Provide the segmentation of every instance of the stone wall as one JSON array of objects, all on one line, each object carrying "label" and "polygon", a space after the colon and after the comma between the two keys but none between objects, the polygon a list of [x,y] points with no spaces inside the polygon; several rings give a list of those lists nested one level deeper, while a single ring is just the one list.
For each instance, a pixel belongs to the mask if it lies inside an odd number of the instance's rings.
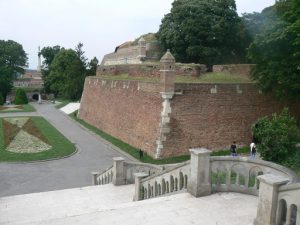
[{"label": "stone wall", "polygon": [[[251,127],[260,117],[281,111],[284,106],[289,105],[284,102],[279,102],[272,97],[262,94],[254,84],[175,84],[175,94],[170,101],[171,111],[169,115],[170,121],[162,142],[161,157],[188,154],[188,149],[195,147],[205,147],[214,150],[229,148],[233,140],[240,146],[248,146],[252,140]],[[118,81],[108,80],[98,77],[90,77],[86,79],[80,110],[80,118],[108,133],[136,147],[141,148],[154,157],[157,153],[157,142],[160,136],[160,124],[163,107],[162,103],[161,86],[157,83],[143,83],[135,81]],[[294,115],[300,120],[300,104],[292,106]]]},{"label": "stone wall", "polygon": [[248,77],[250,77],[251,71],[252,67],[253,69],[253,64],[229,64],[227,65],[214,65],[213,68],[213,72],[222,72],[235,75],[240,75]]},{"label": "stone wall", "polygon": [[118,81],[106,80],[95,77],[88,77],[85,82],[79,115],[82,119],[109,134],[131,145],[142,149],[150,154],[154,151],[159,128],[159,121],[162,101],[160,96],[158,87],[156,84],[148,83],[142,83],[135,81]]},{"label": "stone wall", "polygon": [[[130,64],[116,65],[105,65],[98,66],[97,71],[97,76],[106,75],[114,75],[127,74],[134,77],[159,77],[160,75],[160,64],[158,63],[145,63],[141,64],[135,65]],[[175,67],[175,71],[176,75],[188,76],[192,76],[197,77],[206,72],[206,66],[202,64],[188,64],[176,63]]]},{"label": "stone wall", "polygon": [[[252,141],[251,127],[260,117],[281,111],[283,107],[287,105],[285,102],[279,102],[272,97],[262,94],[255,85],[251,84],[179,84],[175,84],[176,92],[181,93],[174,96],[171,100],[171,106],[172,112],[170,115],[170,131],[164,144],[163,157],[173,155],[187,154],[189,148],[198,147],[204,147],[214,150],[227,148],[227,150],[233,141],[237,141],[238,146],[248,146]],[[294,114],[300,120],[300,105],[292,105]]]}]

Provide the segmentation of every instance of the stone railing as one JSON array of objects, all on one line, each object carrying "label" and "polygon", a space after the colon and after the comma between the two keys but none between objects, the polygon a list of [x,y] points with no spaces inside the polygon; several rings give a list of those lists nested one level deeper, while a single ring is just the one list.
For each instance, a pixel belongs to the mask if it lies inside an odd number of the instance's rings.
[{"label": "stone railing", "polygon": [[282,224],[289,225],[300,225],[300,183],[296,183],[296,184],[285,185],[280,187],[278,191],[277,213],[276,220],[276,224],[278,225]]},{"label": "stone railing", "polygon": [[133,184],[135,180],[134,179],[134,174],[137,173],[144,173],[148,176],[159,173],[165,169],[165,166],[159,166],[151,164],[140,163],[136,162],[125,162],[124,158],[119,157],[115,157],[117,158],[113,158],[113,166],[109,168],[102,172],[94,172],[92,173],[93,185],[102,185],[110,183],[113,183],[114,185],[118,185]]},{"label": "stone railing", "polygon": [[260,160],[252,160],[247,158],[235,157],[210,157],[211,168],[211,172],[212,192],[237,192],[254,195],[258,196],[259,182],[257,179],[257,176],[265,174],[271,174],[276,175],[287,178],[291,184],[292,183],[298,181],[297,175],[292,171],[282,166],[273,163]]},{"label": "stone railing", "polygon": [[267,174],[258,177],[260,184],[258,206],[257,211],[257,215],[254,221],[254,225],[300,225],[300,214],[299,210],[300,206],[300,183],[288,184],[289,180],[285,177],[280,176],[271,174]]},{"label": "stone railing", "polygon": [[113,166],[100,173],[96,172],[92,172],[93,184],[94,185],[102,185],[112,183],[113,173]]},{"label": "stone railing", "polygon": [[171,169],[167,169],[157,174],[150,176],[146,173],[136,173],[136,180],[135,184],[136,194],[133,200],[141,200],[160,196],[185,190],[187,189],[188,178],[190,174],[190,163],[188,162],[177,166]]}]

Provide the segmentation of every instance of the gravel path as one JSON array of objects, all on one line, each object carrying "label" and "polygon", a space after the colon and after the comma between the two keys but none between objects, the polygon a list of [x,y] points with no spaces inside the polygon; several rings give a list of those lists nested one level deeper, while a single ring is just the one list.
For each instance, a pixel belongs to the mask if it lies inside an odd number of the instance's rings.
[{"label": "gravel path", "polygon": [[113,157],[123,156],[126,160],[130,159],[106,144],[97,136],[88,131],[80,125],[75,122],[64,113],[54,108],[53,104],[33,104],[38,112],[28,113],[10,113],[0,114],[0,117],[17,116],[43,116],[72,142],[76,144],[78,152],[72,156],[64,159],[43,162],[27,163],[0,163],[0,197],[14,195],[30,193],[56,190],[86,186],[91,185],[92,180],[90,172],[102,170],[111,166]]}]

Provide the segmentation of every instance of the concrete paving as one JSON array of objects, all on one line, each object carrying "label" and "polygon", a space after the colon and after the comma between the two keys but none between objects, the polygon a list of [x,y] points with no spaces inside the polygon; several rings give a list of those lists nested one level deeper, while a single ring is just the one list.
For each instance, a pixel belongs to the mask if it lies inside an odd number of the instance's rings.
[{"label": "concrete paving", "polygon": [[104,170],[112,165],[112,158],[121,156],[128,160],[126,156],[117,151],[113,150],[110,146],[104,144],[98,136],[92,134],[75,122],[64,113],[54,108],[52,104],[34,105],[38,112],[28,113],[6,113],[0,114],[1,117],[12,116],[34,116],[38,115],[44,117],[71,141],[77,145],[78,152],[71,157],[58,160],[30,163],[10,163],[0,162],[0,197],[13,195],[56,190],[86,186],[91,185],[92,180],[91,176],[91,172]]},{"label": "concrete paving", "polygon": [[183,193],[174,195],[135,202],[132,201],[134,190],[134,185],[118,186],[106,185],[59,191],[40,193],[8,197],[0,199],[0,224],[11,225],[63,225],[67,224],[78,225],[86,224],[93,225],[103,224],[112,225],[118,225],[120,224],[129,225],[192,225],[252,225],[256,215],[257,201],[257,197],[235,193],[221,193],[199,198],[195,198],[188,193]]}]

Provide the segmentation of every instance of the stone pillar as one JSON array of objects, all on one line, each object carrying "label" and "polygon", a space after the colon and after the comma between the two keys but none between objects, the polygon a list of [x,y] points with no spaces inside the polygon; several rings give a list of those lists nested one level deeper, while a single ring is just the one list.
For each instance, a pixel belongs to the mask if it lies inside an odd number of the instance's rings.
[{"label": "stone pillar", "polygon": [[98,172],[92,172],[92,185],[98,185],[97,176],[98,176]]},{"label": "stone pillar", "polygon": [[194,149],[190,149],[191,156],[190,165],[191,169],[190,176],[187,189],[189,193],[196,197],[206,196],[211,194],[211,178],[210,157],[211,151],[207,149],[203,148],[198,148]]},{"label": "stone pillar", "polygon": [[134,196],[133,201],[137,201],[142,200],[141,191],[142,186],[141,184],[141,180],[146,177],[150,175],[146,173],[136,173],[134,174],[135,178],[135,192]]},{"label": "stone pillar", "polygon": [[126,176],[125,172],[126,172],[124,168],[124,158],[120,157],[117,157],[113,158],[113,178],[112,183],[117,186],[120,185],[124,185],[126,182]]},{"label": "stone pillar", "polygon": [[278,188],[282,185],[286,184],[289,180],[285,178],[271,174],[264,174],[266,175],[259,176],[257,177],[260,182],[259,195],[257,213],[256,219],[254,221],[254,225],[275,225],[276,221],[276,216],[278,197]]}]

